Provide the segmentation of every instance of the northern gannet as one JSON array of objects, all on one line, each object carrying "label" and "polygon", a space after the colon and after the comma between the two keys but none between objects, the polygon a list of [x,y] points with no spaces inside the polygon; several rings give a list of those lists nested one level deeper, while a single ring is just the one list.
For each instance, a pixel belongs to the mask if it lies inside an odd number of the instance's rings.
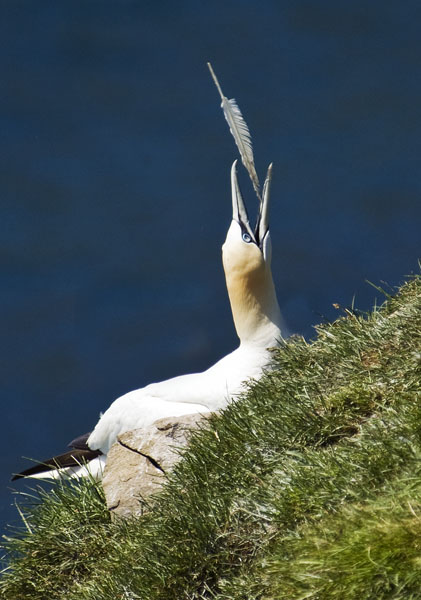
[{"label": "northern gannet", "polygon": [[119,435],[127,431],[148,426],[159,418],[194,413],[203,413],[220,410],[237,397],[248,380],[261,378],[264,369],[269,367],[271,360],[270,348],[278,345],[281,339],[281,316],[271,271],[271,242],[268,217],[272,164],[268,168],[255,229],[251,228],[238,181],[235,160],[231,170],[232,208],[232,219],[222,250],[223,268],[236,331],[240,341],[239,347],[203,372],[179,376],[132,391],[116,399],[101,417],[92,432],[78,438],[69,444],[71,450],[15,475],[13,479],[29,476],[44,478],[56,478],[65,475],[83,476],[89,473],[100,479],[105,464],[108,451]]}]

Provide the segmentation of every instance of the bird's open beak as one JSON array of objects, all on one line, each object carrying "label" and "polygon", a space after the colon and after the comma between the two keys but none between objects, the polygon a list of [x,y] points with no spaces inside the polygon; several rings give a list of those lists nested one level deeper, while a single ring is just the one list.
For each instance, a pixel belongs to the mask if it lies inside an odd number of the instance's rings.
[{"label": "bird's open beak", "polygon": [[232,166],[231,173],[232,199],[233,214],[232,218],[238,222],[244,231],[248,233],[252,240],[262,249],[262,243],[269,228],[269,210],[270,188],[272,173],[272,164],[269,165],[266,178],[263,189],[262,199],[260,203],[255,229],[253,231],[250,225],[247,210],[244,203],[237,178],[237,160],[235,160]]},{"label": "bird's open beak", "polygon": [[232,201],[232,205],[233,213],[232,218],[239,223],[243,231],[248,233],[252,240],[255,242],[255,237],[250,225],[247,210],[244,203],[237,178],[237,160],[235,160],[232,166],[231,173]]},{"label": "bird's open beak", "polygon": [[259,213],[256,224],[255,232],[255,236],[258,243],[261,248],[264,239],[269,229],[269,213],[270,197],[270,193],[272,174],[272,162],[268,168],[268,169],[263,189],[262,200],[260,207]]}]

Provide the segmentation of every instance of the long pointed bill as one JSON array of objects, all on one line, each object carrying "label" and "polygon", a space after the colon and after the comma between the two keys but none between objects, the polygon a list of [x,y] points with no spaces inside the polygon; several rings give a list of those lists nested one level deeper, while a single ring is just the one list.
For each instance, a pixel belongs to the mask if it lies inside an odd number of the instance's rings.
[{"label": "long pointed bill", "polygon": [[242,197],[237,178],[237,160],[235,160],[232,166],[231,173],[232,201],[232,208],[233,212],[232,216],[233,220],[237,221],[240,225],[250,236],[253,241],[255,241],[255,236],[250,226],[247,211]]},{"label": "long pointed bill", "polygon": [[255,235],[260,246],[269,228],[269,215],[270,195],[270,191],[272,175],[272,162],[268,168],[267,174],[263,189],[262,198],[262,202],[260,206],[260,211],[256,225]]}]

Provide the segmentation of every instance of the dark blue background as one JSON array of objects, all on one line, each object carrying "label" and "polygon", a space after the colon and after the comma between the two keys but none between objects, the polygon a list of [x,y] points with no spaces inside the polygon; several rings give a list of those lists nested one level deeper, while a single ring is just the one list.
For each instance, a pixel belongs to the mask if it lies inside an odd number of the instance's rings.
[{"label": "dark blue background", "polygon": [[[274,161],[271,227],[274,248],[273,269],[281,307],[290,332],[313,336],[313,324],[338,316],[331,303],[349,306],[355,294],[357,308],[368,310],[380,296],[365,280],[396,285],[418,268],[421,209],[421,7],[419,2],[347,1],[180,1],[0,1],[0,200],[2,445],[0,522],[15,520],[8,475],[28,465],[20,456],[42,459],[62,450],[71,438],[90,429],[115,397],[153,381],[205,368],[236,346],[219,253],[231,216],[229,170],[237,152],[219,107],[219,97],[205,65],[211,60],[227,96],[236,98],[252,131],[258,171],[262,179],[268,163]],[[257,202],[245,176],[242,188],[254,214]]]}]

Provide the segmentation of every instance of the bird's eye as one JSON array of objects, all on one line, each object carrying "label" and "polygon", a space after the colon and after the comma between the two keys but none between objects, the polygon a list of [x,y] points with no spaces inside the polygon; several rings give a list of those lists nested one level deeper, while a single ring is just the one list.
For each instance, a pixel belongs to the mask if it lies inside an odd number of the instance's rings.
[{"label": "bird's eye", "polygon": [[246,243],[250,243],[251,241],[251,236],[247,233],[245,231],[242,235],[243,242],[244,240]]}]

